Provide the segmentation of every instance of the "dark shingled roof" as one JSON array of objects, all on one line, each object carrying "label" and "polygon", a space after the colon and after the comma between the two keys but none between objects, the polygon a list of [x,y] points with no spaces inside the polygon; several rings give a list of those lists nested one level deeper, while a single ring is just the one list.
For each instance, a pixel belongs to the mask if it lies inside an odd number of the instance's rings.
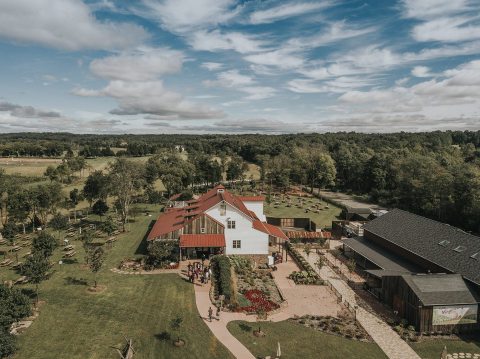
[{"label": "dark shingled roof", "polygon": [[[400,247],[441,267],[450,272],[460,274],[465,278],[480,285],[480,254],[475,256],[476,253],[480,253],[480,238],[467,233],[457,228],[398,209],[395,209],[368,223],[364,227],[364,231],[372,233]],[[453,250],[459,246],[463,247],[461,251]]]},{"label": "dark shingled roof", "polygon": [[414,292],[422,303],[426,306],[439,305],[477,304],[478,300],[468,287],[460,274],[432,274],[424,275],[406,274],[401,276]]}]

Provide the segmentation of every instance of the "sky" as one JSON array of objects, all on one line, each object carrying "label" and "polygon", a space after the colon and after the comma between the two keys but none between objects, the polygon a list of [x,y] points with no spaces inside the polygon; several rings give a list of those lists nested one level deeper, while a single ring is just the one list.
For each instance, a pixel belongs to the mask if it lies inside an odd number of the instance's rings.
[{"label": "sky", "polygon": [[339,131],[378,132],[451,130],[480,130],[480,1],[474,0],[197,0],[0,0],[0,132],[55,131],[78,133],[262,133],[335,132]]}]

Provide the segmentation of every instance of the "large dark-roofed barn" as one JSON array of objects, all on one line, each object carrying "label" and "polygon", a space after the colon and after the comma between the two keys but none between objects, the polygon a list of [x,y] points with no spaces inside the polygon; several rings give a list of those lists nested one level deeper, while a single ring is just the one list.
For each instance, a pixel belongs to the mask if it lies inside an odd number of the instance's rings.
[{"label": "large dark-roofed barn", "polygon": [[480,329],[478,307],[480,300],[480,238],[448,225],[401,210],[395,209],[364,225],[364,236],[345,240],[344,245],[345,254],[355,258],[359,266],[363,267],[367,273],[370,290],[395,310],[401,317],[406,319],[420,331],[458,331],[467,332]]}]

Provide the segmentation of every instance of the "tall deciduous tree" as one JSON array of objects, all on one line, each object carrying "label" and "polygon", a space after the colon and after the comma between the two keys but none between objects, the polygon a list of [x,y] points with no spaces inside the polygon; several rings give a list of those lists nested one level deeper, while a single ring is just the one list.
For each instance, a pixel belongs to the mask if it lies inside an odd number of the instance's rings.
[{"label": "tall deciduous tree", "polygon": [[109,172],[110,182],[114,184],[112,187],[112,193],[116,198],[120,212],[121,219],[123,232],[126,230],[126,224],[128,220],[129,212],[133,197],[142,187],[145,182],[144,179],[144,167],[138,163],[124,159],[118,159],[110,165]]}]

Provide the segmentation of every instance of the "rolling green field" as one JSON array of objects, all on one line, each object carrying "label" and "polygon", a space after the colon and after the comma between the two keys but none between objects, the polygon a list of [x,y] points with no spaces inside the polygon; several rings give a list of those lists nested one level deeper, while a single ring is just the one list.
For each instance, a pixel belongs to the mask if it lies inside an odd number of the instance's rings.
[{"label": "rolling green field", "polygon": [[476,353],[480,354],[480,339],[476,340],[450,340],[436,339],[434,340],[429,340],[424,342],[416,343],[410,343],[410,345],[419,355],[423,359],[435,359],[440,358],[440,354],[446,345],[448,353],[470,353],[474,354]]},{"label": "rolling green field", "polygon": [[[104,292],[92,294],[86,290],[93,282],[94,276],[84,264],[84,255],[80,241],[73,241],[77,252],[75,259],[79,262],[70,264],[58,264],[61,254],[61,248],[57,249],[53,257],[54,264],[52,277],[40,285],[40,294],[41,308],[40,315],[26,332],[17,338],[19,349],[14,359],[34,358],[39,359],[64,358],[75,359],[99,359],[118,358],[118,354],[110,346],[123,346],[124,342],[123,335],[133,339],[137,359],[178,358],[232,358],[231,354],[214,337],[200,318],[196,308],[193,287],[176,274],[144,275],[124,275],[111,272],[110,268],[116,267],[122,258],[139,256],[139,247],[150,223],[159,211],[159,206],[142,205],[141,210],[151,210],[152,218],[144,215],[137,217],[135,222],[130,224],[130,232],[120,235],[113,248],[107,250],[107,260],[97,277],[99,285],[107,286]],[[182,315],[184,322],[179,331],[180,336],[187,344],[181,348],[173,347],[172,342],[159,339],[158,335],[164,331],[172,333],[169,327],[169,321],[177,315]],[[0,268],[0,280],[18,277],[11,269]],[[27,284],[20,288],[33,288]]]},{"label": "rolling green field", "polygon": [[[308,217],[320,227],[320,228],[331,227],[332,223],[340,214],[342,210],[340,208],[316,198],[310,198],[306,199],[306,204],[299,208],[295,205],[298,203],[298,197],[292,196],[291,199],[292,206],[287,208],[287,204],[278,200],[278,205],[273,198],[270,204],[265,202],[264,211],[266,216],[286,218]],[[317,213],[310,211],[306,213],[304,208],[309,207],[315,204],[320,204],[323,209]],[[328,204],[328,210],[326,207]]]},{"label": "rolling green field", "polygon": [[280,342],[282,354],[281,359],[315,359],[319,358],[326,359],[360,358],[377,359],[382,359],[386,358],[385,354],[376,344],[361,342],[323,333],[303,326],[294,322],[286,321],[275,323],[269,322],[261,323],[261,329],[267,335],[261,338],[255,337],[252,332],[258,325],[255,323],[250,323],[242,321],[235,321],[228,324],[228,330],[257,357],[264,357],[269,355],[275,358],[277,347],[277,342]]}]

